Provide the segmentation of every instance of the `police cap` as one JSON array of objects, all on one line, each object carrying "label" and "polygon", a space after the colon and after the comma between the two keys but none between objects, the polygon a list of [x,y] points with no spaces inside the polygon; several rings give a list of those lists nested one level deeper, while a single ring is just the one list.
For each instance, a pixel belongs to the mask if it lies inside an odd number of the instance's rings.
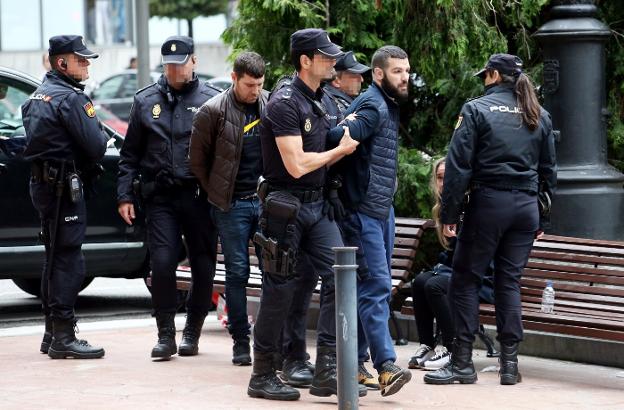
[{"label": "police cap", "polygon": [[488,61],[483,69],[473,75],[484,79],[486,70],[491,69],[499,71],[499,73],[507,75],[515,76],[517,77],[522,71],[523,63],[521,59],[514,55],[500,53],[491,55]]},{"label": "police cap", "polygon": [[317,51],[327,56],[334,58],[338,58],[344,54],[341,50],[339,46],[331,42],[328,34],[325,30],[314,28],[309,28],[296,31],[296,32],[291,35],[290,44],[291,52]]},{"label": "police cap", "polygon": [[190,55],[194,53],[194,43],[192,38],[185,36],[171,36],[166,39],[161,48],[162,64],[184,64],[189,60]]},{"label": "police cap", "polygon": [[358,74],[362,74],[370,70],[370,67],[367,66],[358,62],[355,55],[354,55],[353,51],[348,51],[341,57],[337,61],[334,67],[336,71],[348,71],[352,73]]},{"label": "police cap", "polygon": [[96,58],[100,55],[92,51],[87,48],[83,37],[79,35],[60,35],[58,36],[54,36],[49,39],[49,45],[48,54],[51,56],[72,53],[85,58]]}]

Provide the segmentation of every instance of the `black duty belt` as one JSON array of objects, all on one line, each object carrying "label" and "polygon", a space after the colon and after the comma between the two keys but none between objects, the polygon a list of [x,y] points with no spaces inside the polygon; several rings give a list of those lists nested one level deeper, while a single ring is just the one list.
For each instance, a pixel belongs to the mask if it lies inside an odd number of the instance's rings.
[{"label": "black duty belt", "polygon": [[481,188],[487,188],[492,189],[496,191],[518,191],[527,193],[535,195],[537,193],[533,190],[524,188],[504,187],[493,186],[477,183],[472,183],[470,186],[470,191],[473,192]]},{"label": "black duty belt", "polygon": [[308,203],[317,201],[323,198],[323,187],[309,190],[305,190],[287,189],[273,186],[269,186],[269,192],[274,191],[286,191],[299,199],[303,203]]},{"label": "black duty belt", "polygon": [[[32,181],[36,183],[46,182],[53,183],[55,182],[54,179],[55,174],[61,169],[61,161],[47,160],[44,161],[39,160],[31,162],[31,173]],[[74,169],[74,161],[67,161],[65,166],[69,169]]]}]

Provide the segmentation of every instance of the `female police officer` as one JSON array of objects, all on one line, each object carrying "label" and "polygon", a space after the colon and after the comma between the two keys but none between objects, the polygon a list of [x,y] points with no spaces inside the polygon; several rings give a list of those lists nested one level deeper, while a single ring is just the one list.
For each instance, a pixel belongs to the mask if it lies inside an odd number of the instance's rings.
[{"label": "female police officer", "polygon": [[520,279],[534,239],[540,232],[537,195],[539,189],[551,193],[556,183],[556,170],[554,144],[550,115],[539,105],[530,79],[522,72],[522,59],[508,54],[493,54],[483,70],[475,74],[485,80],[486,94],[463,105],[450,145],[446,165],[441,216],[445,236],[455,237],[466,191],[470,192],[463,225],[459,234],[454,257],[450,292],[455,326],[455,336],[451,361],[443,368],[425,375],[424,381],[431,384],[473,383],[478,379],[471,358],[473,340],[478,328],[478,292],[482,278],[493,259],[495,267],[495,299],[498,339],[501,343],[500,372],[500,384],[514,384],[520,380],[517,364],[518,345],[523,336],[521,320]]}]

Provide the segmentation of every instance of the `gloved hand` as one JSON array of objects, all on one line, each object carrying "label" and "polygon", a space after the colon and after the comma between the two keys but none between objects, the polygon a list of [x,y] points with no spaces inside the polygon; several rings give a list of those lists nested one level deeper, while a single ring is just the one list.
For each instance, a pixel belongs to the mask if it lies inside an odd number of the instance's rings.
[{"label": "gloved hand", "polygon": [[338,195],[338,189],[329,189],[326,194],[325,202],[324,202],[322,211],[324,215],[328,216],[329,220],[334,221],[340,221],[345,215],[345,210],[343,205]]}]

